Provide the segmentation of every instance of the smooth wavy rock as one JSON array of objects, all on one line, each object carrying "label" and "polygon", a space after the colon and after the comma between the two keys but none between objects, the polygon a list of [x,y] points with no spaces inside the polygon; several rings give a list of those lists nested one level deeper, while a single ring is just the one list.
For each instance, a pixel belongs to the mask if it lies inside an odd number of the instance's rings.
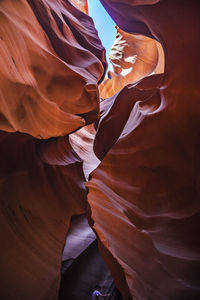
[{"label": "smooth wavy rock", "polygon": [[[94,143],[96,132],[96,130],[93,123],[89,125],[84,127],[74,133],[70,134],[69,137],[69,143],[71,147],[76,154],[83,162],[83,171],[86,179],[88,179],[91,172],[99,165],[100,161],[95,154],[93,150]],[[72,153],[72,151],[69,152]]]},{"label": "smooth wavy rock", "polygon": [[70,2],[76,7],[85,13],[88,14],[88,5],[87,0],[69,0],[69,2]]},{"label": "smooth wavy rock", "polygon": [[125,86],[130,83],[133,83],[153,73],[163,73],[164,69],[164,56],[162,47],[159,42],[155,41],[156,40],[140,35],[126,33],[117,26],[116,25],[117,30],[116,39],[109,54],[109,58],[113,66],[114,72],[109,71],[109,78],[104,80],[99,87],[100,91],[100,96],[104,99],[112,96],[119,91]]},{"label": "smooth wavy rock", "polygon": [[30,134],[39,138],[47,138],[65,135],[95,120],[99,111],[99,102],[97,84],[103,77],[106,64],[105,59],[105,51],[99,39],[92,19],[67,1],[62,0],[54,1],[50,0],[34,1],[23,0],[15,1],[7,0],[0,3],[1,20],[0,33],[0,51],[1,55],[0,68],[0,82],[1,86],[0,103],[1,110],[0,119],[0,129],[11,132],[18,131]]},{"label": "smooth wavy rock", "polygon": [[77,216],[73,217],[72,217],[69,230],[68,233],[65,246],[63,252],[62,258],[62,262],[69,261],[71,262],[79,256],[96,238],[96,237],[93,231],[89,225],[85,214]]},{"label": "smooth wavy rock", "polygon": [[99,39],[92,20],[86,15],[67,1],[8,1],[0,2],[1,19],[0,36],[0,51],[1,55],[0,70],[1,100],[0,128],[5,131],[0,131],[0,189],[1,199],[0,203],[1,243],[1,275],[0,298],[11,300],[16,299],[27,300],[58,299],[62,253],[70,220],[72,215],[85,213],[87,205],[86,196],[85,179],[82,160],[72,147],[66,134],[72,132],[82,126],[95,120],[99,113],[99,104],[97,84],[102,78],[106,64],[104,50]]},{"label": "smooth wavy rock", "polygon": [[128,86],[114,96],[102,102],[102,111],[94,145],[95,154],[102,162],[92,174],[92,179],[87,184],[89,191],[88,197],[91,208],[91,223],[98,235],[102,246],[101,251],[110,268],[116,283],[123,295],[123,299],[173,300],[182,299],[200,299],[200,244],[199,240],[200,232],[200,210],[199,195],[200,191],[199,152],[199,128],[200,108],[199,103],[200,93],[197,89],[200,71],[198,64],[199,58],[199,42],[198,38],[200,26],[199,11],[199,1],[147,1],[140,1],[100,0],[119,26],[124,30],[156,38],[162,44],[165,54],[165,71],[163,75],[152,75],[142,80],[137,84]]},{"label": "smooth wavy rock", "polygon": [[[0,207],[0,221],[1,229],[0,233],[1,247],[0,263],[1,267],[0,278],[1,282],[0,289],[0,298],[8,300],[19,299],[23,300],[50,299],[54,300],[58,298],[62,254],[65,243],[66,235],[69,227],[71,215],[85,213],[87,204],[86,199],[86,190],[84,184],[85,180],[82,169],[82,162],[75,158],[61,165],[50,165],[42,161],[39,154],[42,148],[42,157],[45,157],[45,144],[41,148],[41,143],[46,143],[46,141],[39,141],[39,149],[38,146],[38,140],[28,135],[20,133],[12,133],[0,132],[0,139],[1,146],[0,151],[0,192],[1,196]],[[70,158],[70,145],[68,145],[68,155]],[[50,160],[49,151],[47,151],[48,162]],[[46,148],[49,149],[49,141]]]}]

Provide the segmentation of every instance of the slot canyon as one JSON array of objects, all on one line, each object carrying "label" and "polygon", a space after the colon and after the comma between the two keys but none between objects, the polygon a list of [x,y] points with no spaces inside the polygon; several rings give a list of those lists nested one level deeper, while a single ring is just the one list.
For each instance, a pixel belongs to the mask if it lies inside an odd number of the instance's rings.
[{"label": "slot canyon", "polygon": [[108,67],[105,49],[99,37],[86,0],[0,0],[0,209],[0,300],[91,300],[95,285],[99,285],[107,295],[98,299],[117,300],[200,300],[200,294],[200,64],[200,1],[194,0],[92,0],[101,3],[116,25],[116,38],[108,57],[114,69],[107,71]]}]

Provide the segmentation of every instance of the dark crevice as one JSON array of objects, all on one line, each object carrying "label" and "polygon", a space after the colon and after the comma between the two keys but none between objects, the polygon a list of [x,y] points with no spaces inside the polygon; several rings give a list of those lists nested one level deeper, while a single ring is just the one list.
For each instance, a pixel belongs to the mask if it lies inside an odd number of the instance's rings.
[{"label": "dark crevice", "polygon": [[[120,293],[116,287],[109,270],[99,252],[97,240],[93,232],[91,231],[93,236],[89,242],[89,245],[85,248],[83,240],[79,243],[75,244],[76,249],[73,252],[73,247],[71,247],[70,238],[64,249],[63,255],[63,259],[61,267],[61,281],[59,295],[59,300],[90,300],[96,285],[100,285],[102,294],[111,294],[102,299],[109,300],[122,300]],[[71,238],[77,239],[77,241],[81,240],[81,235],[84,238],[84,230],[87,229],[86,226],[87,221],[85,215],[71,217],[72,219],[71,224],[67,239],[71,236]],[[90,230],[88,223],[88,230]],[[81,229],[83,232],[83,234],[81,234]],[[67,244],[69,246],[67,249]]]}]

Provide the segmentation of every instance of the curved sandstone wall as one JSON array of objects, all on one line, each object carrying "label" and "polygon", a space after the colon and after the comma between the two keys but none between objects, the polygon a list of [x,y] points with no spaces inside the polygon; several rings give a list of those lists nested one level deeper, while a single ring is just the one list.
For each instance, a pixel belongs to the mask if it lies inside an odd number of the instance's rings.
[{"label": "curved sandstone wall", "polygon": [[[199,232],[199,190],[199,93],[199,11],[199,1],[171,0],[100,0],[116,23],[121,36],[117,41],[116,52],[110,53],[115,66],[113,74],[120,77],[121,72],[129,67],[133,69],[127,85],[116,80],[116,90],[105,90],[105,99],[100,101],[98,86],[103,80],[106,68],[105,52],[91,18],[86,14],[86,1],[49,0],[19,1],[4,0],[0,2],[1,21],[0,32],[0,84],[1,88],[0,99],[0,191],[1,199],[0,203],[1,245],[0,298],[11,300],[57,299],[60,280],[60,267],[63,250],[71,216],[86,213],[90,224],[97,236],[99,248],[124,299],[167,300],[200,299],[199,264],[200,255]],[[139,77],[135,75],[132,57],[142,52],[143,46],[149,40],[151,45],[145,55],[143,61],[151,56],[151,65],[148,70],[139,72]],[[165,66],[157,64],[161,53],[158,42],[162,45],[165,56]],[[119,49],[120,41],[125,41],[121,50]],[[117,52],[122,54],[121,59],[116,59]],[[136,41],[129,45],[129,38]]]}]

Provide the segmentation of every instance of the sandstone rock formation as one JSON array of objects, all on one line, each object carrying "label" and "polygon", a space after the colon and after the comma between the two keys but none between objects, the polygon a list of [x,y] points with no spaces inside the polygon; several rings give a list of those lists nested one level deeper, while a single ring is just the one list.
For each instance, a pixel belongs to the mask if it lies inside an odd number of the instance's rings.
[{"label": "sandstone rock formation", "polygon": [[99,106],[97,84],[101,79],[104,73],[105,61],[105,52],[99,40],[91,18],[86,15],[67,1],[62,0],[54,1],[49,0],[37,1],[28,1],[24,0],[16,1],[1,1],[0,8],[2,18],[1,19],[0,39],[1,45],[0,77],[1,91],[0,101],[1,107],[0,129],[12,132],[17,131],[24,132],[39,138],[49,138],[55,136],[62,136],[71,132],[82,126],[95,120],[98,115]]},{"label": "sandstone rock formation", "polygon": [[0,3],[1,18],[0,39],[0,51],[1,55],[0,66],[0,112],[0,193],[1,197],[0,206],[1,239],[0,263],[1,267],[0,276],[0,298],[5,300],[18,299],[23,300],[57,299],[60,281],[61,257],[71,216],[78,214],[85,213],[87,208],[85,181],[81,159],[71,146],[67,134],[86,124],[95,121],[99,113],[99,99],[97,85],[101,80],[106,66],[105,57],[105,51],[102,46],[91,18],[82,12],[67,1],[27,1],[23,0],[17,1],[5,0]]},{"label": "sandstone rock formation", "polygon": [[69,0],[69,2],[70,2],[79,9],[85,13],[88,14],[88,7],[87,0]]},{"label": "sandstone rock formation", "polygon": [[[90,17],[86,15],[86,1],[62,0],[20,1],[4,0],[0,2],[1,19],[0,38],[1,47],[0,76],[1,95],[0,102],[0,180],[1,263],[0,280],[0,298],[11,300],[57,299],[60,279],[60,267],[65,240],[72,215],[87,213],[90,225],[97,234],[100,251],[124,300],[132,299],[136,300],[196,300],[200,298],[200,271],[199,210],[200,177],[199,168],[199,68],[198,39],[200,26],[198,1],[174,0],[100,0],[116,23],[120,34],[118,44],[122,41],[123,48],[111,56],[115,65],[114,76],[119,79],[121,72],[129,67],[133,69],[128,48],[140,53],[143,43],[151,43],[147,53],[152,55],[150,64],[137,74],[132,70],[126,86],[122,77],[121,91],[116,83],[110,97],[99,102],[98,84],[102,82],[106,68],[105,53]],[[97,255],[91,246],[66,273],[66,282],[70,283],[70,274],[75,274],[80,262],[83,267],[88,251]],[[165,69],[157,69],[160,49],[159,42],[165,52]],[[123,59],[115,59],[120,51]],[[129,38],[135,41],[129,48]]]},{"label": "sandstone rock formation", "polygon": [[[165,53],[165,67],[164,74],[150,76],[133,85],[129,85],[112,97],[103,101],[101,116],[94,144],[94,152],[102,162],[92,174],[92,179],[87,185],[89,192],[88,198],[91,206],[91,221],[102,243],[102,252],[123,295],[123,299],[198,299],[200,295],[199,269],[200,251],[199,230],[200,226],[199,181],[199,104],[199,92],[198,88],[199,68],[197,67],[199,42],[196,38],[199,33],[199,1],[138,1],[100,0],[120,28],[132,33],[142,34],[158,40],[163,46]],[[125,278],[116,273],[117,268],[123,271]]]},{"label": "sandstone rock formation", "polygon": [[60,272],[61,258],[65,240],[71,216],[75,214],[85,213],[86,207],[86,191],[84,187],[84,177],[82,169],[82,163],[78,161],[75,157],[68,162],[63,160],[63,165],[56,165],[55,158],[52,165],[43,162],[38,155],[38,152],[41,147],[41,143],[45,144],[45,141],[40,141],[40,146],[38,150],[37,146],[38,140],[28,135],[20,133],[11,133],[1,132],[0,137],[1,148],[0,149],[0,189],[1,193],[0,212],[0,219],[1,229],[0,234],[1,246],[0,299],[56,299],[58,294],[60,278]]},{"label": "sandstone rock formation", "polygon": [[149,75],[159,73],[163,73],[164,69],[164,55],[162,47],[160,43],[151,38],[142,35],[130,34],[122,30],[116,25],[117,30],[116,39],[109,54],[109,58],[113,66],[114,72],[109,71],[109,78],[104,80],[101,84],[99,88],[100,92],[100,96],[104,99],[112,96],[119,91],[125,86]]}]

